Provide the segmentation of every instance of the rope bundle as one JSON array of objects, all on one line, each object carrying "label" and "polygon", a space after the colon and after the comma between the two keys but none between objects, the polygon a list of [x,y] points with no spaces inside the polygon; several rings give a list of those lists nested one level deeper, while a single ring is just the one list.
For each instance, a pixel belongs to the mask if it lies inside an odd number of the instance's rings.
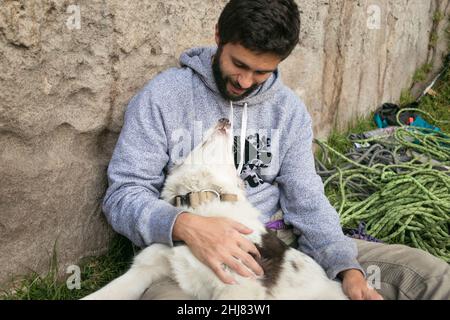
[{"label": "rope bundle", "polygon": [[[450,256],[450,137],[436,131],[420,128],[401,126],[389,135],[356,140],[360,143],[370,143],[369,147],[355,149],[344,155],[324,142],[315,140],[322,150],[321,157],[316,157],[316,169],[324,181],[324,185],[330,200],[339,213],[342,225],[348,228],[357,227],[362,221],[365,225],[367,234],[388,243],[399,243],[422,249],[450,263]],[[338,157],[337,163],[331,163],[329,153]]]}]

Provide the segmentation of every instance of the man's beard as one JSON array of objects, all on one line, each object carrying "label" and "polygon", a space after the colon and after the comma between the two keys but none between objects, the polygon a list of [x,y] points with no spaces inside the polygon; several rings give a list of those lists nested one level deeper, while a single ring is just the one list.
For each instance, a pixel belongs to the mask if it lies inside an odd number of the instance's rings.
[{"label": "man's beard", "polygon": [[238,83],[233,81],[229,76],[224,75],[220,67],[220,59],[222,52],[222,46],[219,46],[216,53],[214,57],[212,66],[214,78],[218,89],[223,98],[233,101],[238,101],[248,96],[256,90],[259,86],[259,84],[255,84],[246,90],[243,94],[239,95],[234,95],[229,93],[227,89],[227,83],[230,82],[232,86],[233,86],[239,89],[242,89]]}]

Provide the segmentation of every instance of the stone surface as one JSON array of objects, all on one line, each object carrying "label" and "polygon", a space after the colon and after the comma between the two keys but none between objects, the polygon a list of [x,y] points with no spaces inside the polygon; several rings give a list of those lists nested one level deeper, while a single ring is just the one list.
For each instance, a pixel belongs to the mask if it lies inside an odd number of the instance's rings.
[{"label": "stone surface", "polygon": [[[226,1],[178,0],[156,1],[83,0],[75,1],[53,0],[0,0],[0,282],[6,283],[10,276],[34,271],[45,272],[55,244],[62,271],[68,265],[77,263],[81,257],[100,253],[105,250],[112,233],[101,212],[100,203],[106,187],[106,168],[122,125],[124,110],[130,98],[149,80],[160,71],[175,65],[181,52],[192,46],[213,44],[214,25]],[[303,98],[314,118],[316,136],[324,136],[336,125],[342,127],[357,116],[366,114],[385,101],[397,101],[402,89],[409,88],[414,71],[427,62],[433,63],[433,74],[440,68],[442,54],[447,48],[444,32],[448,19],[433,25],[433,14],[438,10],[449,15],[450,0],[425,1],[421,0],[339,1],[307,0],[299,2],[302,13],[301,43],[281,66],[283,80]],[[380,10],[380,29],[370,29],[372,19],[368,13],[368,5],[376,5]],[[429,45],[433,29],[438,31],[439,40],[436,46]],[[77,25],[76,15],[78,8],[81,19]]]}]

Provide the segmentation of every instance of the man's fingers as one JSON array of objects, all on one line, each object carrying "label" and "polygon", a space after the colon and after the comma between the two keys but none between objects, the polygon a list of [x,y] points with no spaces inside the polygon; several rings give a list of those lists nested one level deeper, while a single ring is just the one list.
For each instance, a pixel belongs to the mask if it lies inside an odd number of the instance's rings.
[{"label": "man's fingers", "polygon": [[246,252],[250,253],[259,258],[260,259],[261,259],[261,255],[254,243],[253,243],[247,239],[243,238],[243,241],[240,241],[238,244],[240,248]]},{"label": "man's fingers", "polygon": [[363,300],[363,294],[361,290],[356,290],[355,288],[354,290],[350,290],[349,293],[349,298],[352,300]]},{"label": "man's fingers", "polygon": [[379,293],[374,290],[373,294],[372,292],[371,295],[371,300],[384,300],[384,299]]},{"label": "man's fingers", "polygon": [[250,277],[254,275],[240,262],[235,258],[232,256],[231,256],[225,260],[224,263],[230,268],[240,275],[244,277]]},{"label": "man's fingers", "polygon": [[232,276],[223,269],[223,264],[219,262],[218,262],[211,266],[211,267],[214,272],[218,277],[221,281],[227,284],[236,284],[236,282]]},{"label": "man's fingers", "polygon": [[264,274],[264,270],[262,268],[255,260],[251,255],[246,252],[242,251],[238,252],[235,252],[234,255],[235,257],[240,259],[243,264],[250,269],[257,275],[261,276]]},{"label": "man's fingers", "polygon": [[235,229],[241,233],[245,234],[249,234],[253,232],[253,230],[242,224],[234,221],[233,226]]},{"label": "man's fingers", "polygon": [[382,296],[374,289],[370,287],[369,288],[365,293],[367,301],[368,300],[384,300]]}]

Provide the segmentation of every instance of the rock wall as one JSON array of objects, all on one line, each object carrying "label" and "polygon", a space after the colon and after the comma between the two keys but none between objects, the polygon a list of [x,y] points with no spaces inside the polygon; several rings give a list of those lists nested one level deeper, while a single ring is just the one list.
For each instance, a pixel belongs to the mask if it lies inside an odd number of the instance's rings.
[{"label": "rock wall", "polygon": [[[122,125],[124,110],[129,100],[149,79],[162,70],[175,65],[181,52],[189,47],[213,44],[214,25],[226,0],[175,0],[121,1],[117,0],[0,0],[0,282],[7,282],[11,275],[26,273],[31,270],[46,271],[49,258],[55,246],[63,271],[68,264],[76,264],[81,257],[104,252],[112,233],[101,212],[100,203],[106,187],[106,168]],[[325,136],[334,125],[342,126],[356,116],[365,114],[385,101],[397,101],[402,89],[409,87],[415,70],[426,62],[432,63],[434,73],[440,66],[442,53],[448,49],[444,31],[448,23],[447,17],[436,24],[435,12],[450,13],[450,0],[422,0],[336,1],[306,0],[299,2],[302,20],[301,43],[281,66],[282,77],[304,100],[314,118],[316,136]]]}]

